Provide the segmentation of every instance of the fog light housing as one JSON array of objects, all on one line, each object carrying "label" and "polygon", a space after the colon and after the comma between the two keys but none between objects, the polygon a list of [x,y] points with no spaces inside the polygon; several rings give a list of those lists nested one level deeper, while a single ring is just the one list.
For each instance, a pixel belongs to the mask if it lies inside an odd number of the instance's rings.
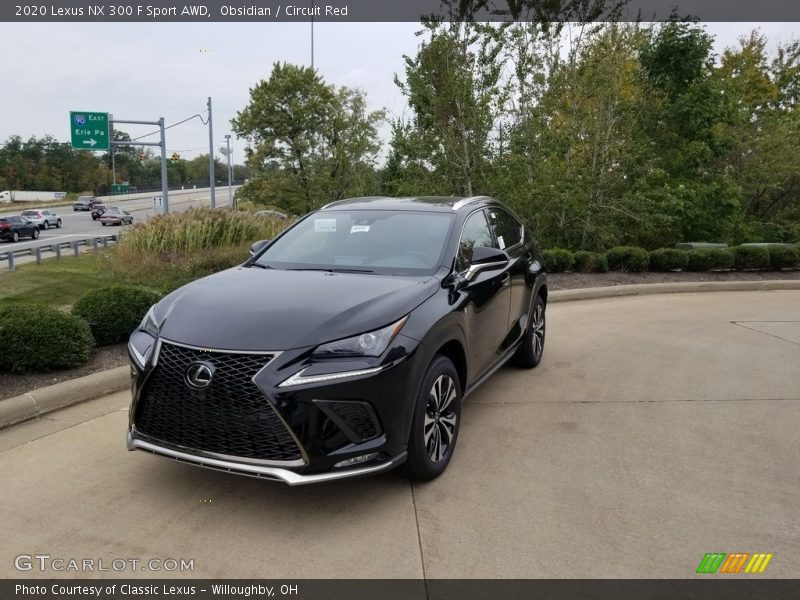
[{"label": "fog light housing", "polygon": [[338,468],[352,466],[358,464],[371,460],[378,457],[378,453],[375,452],[346,459],[336,463],[333,467]]}]

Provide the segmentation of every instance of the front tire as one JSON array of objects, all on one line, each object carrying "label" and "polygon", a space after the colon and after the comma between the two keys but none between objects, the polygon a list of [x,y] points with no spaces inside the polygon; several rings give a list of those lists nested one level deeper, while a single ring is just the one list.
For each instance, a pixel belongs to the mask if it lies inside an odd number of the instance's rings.
[{"label": "front tire", "polygon": [[517,350],[512,358],[512,362],[518,366],[526,368],[534,368],[540,363],[543,355],[545,339],[546,321],[546,313],[544,300],[541,296],[537,295],[534,304],[529,325]]},{"label": "front tire", "polygon": [[39,238],[40,234],[38,227],[34,229],[30,238],[35,240]]},{"label": "front tire", "polygon": [[441,475],[449,464],[456,444],[460,424],[461,406],[461,388],[458,374],[452,362],[446,357],[437,354],[428,368],[416,397],[414,413],[408,447],[408,458],[402,469],[410,479],[417,481],[430,481]]},{"label": "front tire", "polygon": [[14,231],[12,234],[12,238],[11,239],[12,243],[15,243],[19,241],[20,237],[18,232]]},{"label": "front tire", "polygon": [[56,228],[61,228],[62,224],[62,223],[61,219],[58,219],[56,223]]}]

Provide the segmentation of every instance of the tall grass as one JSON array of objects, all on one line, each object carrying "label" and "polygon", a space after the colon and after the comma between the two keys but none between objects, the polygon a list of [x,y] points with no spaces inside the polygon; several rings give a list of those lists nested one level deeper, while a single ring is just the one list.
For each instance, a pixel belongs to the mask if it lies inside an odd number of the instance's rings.
[{"label": "tall grass", "polygon": [[257,217],[251,214],[223,209],[192,208],[182,212],[154,217],[131,228],[110,254],[107,269],[110,278],[116,282],[145,285],[165,293],[193,280],[242,263],[248,256],[249,246],[257,240],[274,238],[289,223],[266,217]]},{"label": "tall grass", "polygon": [[191,256],[206,250],[243,248],[260,239],[270,239],[286,226],[287,223],[266,217],[258,217],[245,213],[226,210],[213,210],[205,208],[192,208],[183,212],[157,216],[135,226],[124,236],[120,245],[121,252],[128,255],[133,255],[168,258]]}]

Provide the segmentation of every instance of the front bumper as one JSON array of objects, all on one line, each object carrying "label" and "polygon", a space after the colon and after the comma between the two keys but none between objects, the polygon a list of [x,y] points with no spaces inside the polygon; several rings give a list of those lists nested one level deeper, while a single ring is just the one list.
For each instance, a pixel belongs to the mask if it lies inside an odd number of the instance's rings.
[{"label": "front bumper", "polygon": [[289,485],[303,485],[374,474],[380,472],[389,470],[403,463],[406,458],[406,451],[386,461],[362,467],[358,467],[314,474],[303,474],[284,468],[256,465],[239,462],[232,460],[225,460],[207,457],[190,452],[182,451],[164,445],[145,441],[136,435],[135,431],[129,431],[127,439],[128,450],[142,450],[196,466],[237,474],[284,482]]},{"label": "front bumper", "polygon": [[[254,417],[252,411],[244,416],[250,422],[263,420],[275,413],[296,444],[300,454],[291,460],[275,460],[270,457],[247,456],[205,447],[188,440],[194,436],[172,436],[163,427],[157,437],[142,424],[152,375],[156,369],[165,367],[157,357],[169,354],[162,351],[161,344],[175,344],[161,339],[144,368],[140,365],[142,357],[132,357],[133,401],[131,405],[127,443],[129,450],[143,450],[197,466],[233,473],[280,481],[293,485],[322,482],[371,474],[389,470],[404,462],[409,429],[417,386],[419,353],[415,341],[399,336],[387,356],[393,356],[378,372],[367,375],[287,387],[279,386],[294,373],[305,370],[314,374],[320,367],[308,358],[309,349],[276,353],[273,359],[247,382],[260,392],[259,408],[270,414]],[[348,370],[366,366],[362,363],[340,363],[339,369]],[[223,433],[241,436],[238,424]],[[347,421],[349,408],[356,408],[355,421]],[[364,414],[370,415],[372,423],[364,422]],[[236,388],[240,395],[242,390],[231,383],[226,389]],[[208,421],[198,421],[204,426]]]}]

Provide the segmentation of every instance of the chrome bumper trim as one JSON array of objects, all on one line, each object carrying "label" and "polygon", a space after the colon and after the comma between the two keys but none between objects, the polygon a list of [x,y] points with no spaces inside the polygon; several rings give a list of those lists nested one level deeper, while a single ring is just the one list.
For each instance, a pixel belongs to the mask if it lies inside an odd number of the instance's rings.
[{"label": "chrome bumper trim", "polygon": [[195,455],[161,446],[133,437],[129,431],[127,435],[127,450],[140,450],[167,457],[196,466],[244,475],[280,481],[292,486],[324,482],[371,474],[391,469],[404,461],[406,457],[405,452],[384,463],[375,465],[308,475],[299,474],[284,468],[262,466],[216,459]]}]

